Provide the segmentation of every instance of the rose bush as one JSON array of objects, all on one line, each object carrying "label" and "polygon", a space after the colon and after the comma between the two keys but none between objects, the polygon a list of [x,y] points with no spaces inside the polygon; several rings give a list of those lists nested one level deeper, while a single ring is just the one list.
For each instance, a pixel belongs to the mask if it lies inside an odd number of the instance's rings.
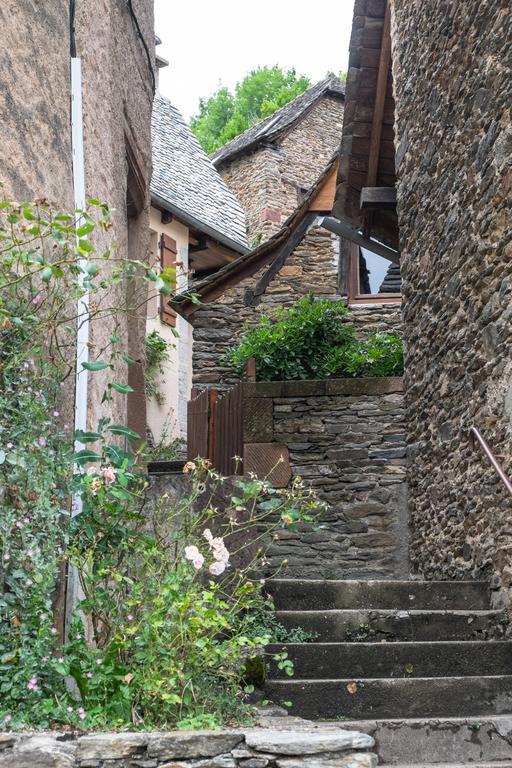
[{"label": "rose bush", "polygon": [[[115,286],[126,279],[143,281],[168,294],[173,276],[141,261],[118,260],[114,252],[96,253],[90,237],[96,227],[109,230],[109,208],[92,200],[90,210],[73,215],[52,210],[45,202],[21,203],[0,203],[0,499],[2,514],[0,533],[0,727],[190,727],[213,726],[247,717],[248,660],[261,656],[277,625],[258,575],[266,546],[276,529],[313,521],[321,505],[299,480],[285,492],[255,478],[237,479],[221,508],[214,506],[225,481],[202,462],[186,466],[190,491],[175,503],[163,498],[155,509],[148,504],[143,456],[132,448],[139,435],[101,414],[95,431],[74,433],[60,412],[64,394],[72,380],[77,304],[87,291],[94,295],[94,316],[112,319],[111,341],[85,367],[106,376],[104,403],[131,391],[119,378],[132,362],[122,351],[118,329],[120,313],[134,311],[130,306],[115,306]],[[76,569],[83,593],[69,621],[66,643],[54,609],[66,568]],[[80,513],[71,519],[71,498],[80,498]],[[292,666],[284,653],[276,659],[288,673]]]}]

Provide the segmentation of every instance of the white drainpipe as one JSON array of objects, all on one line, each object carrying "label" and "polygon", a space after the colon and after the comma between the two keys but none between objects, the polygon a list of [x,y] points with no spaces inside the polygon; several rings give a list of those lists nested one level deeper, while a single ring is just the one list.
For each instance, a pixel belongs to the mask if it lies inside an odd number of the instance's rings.
[{"label": "white drainpipe", "polygon": [[[82,210],[86,208],[83,127],[81,60],[72,56],[71,61],[71,135],[74,196],[74,208]],[[89,357],[89,293],[87,290],[77,303],[76,362],[74,408],[74,428],[86,431],[88,418],[88,372],[82,367],[82,363],[87,362]],[[66,597],[64,634],[68,637],[70,620],[76,604],[83,596],[81,590],[77,570],[71,566],[68,573]],[[82,512],[82,498],[77,493],[72,500],[72,518]],[[79,441],[75,441],[75,451],[81,450],[85,445]],[[87,259],[81,258],[79,263],[82,268],[87,267]],[[79,215],[76,213],[76,226],[79,226]]]},{"label": "white drainpipe", "polygon": [[[71,58],[71,129],[74,203],[75,209],[85,209],[86,204],[85,193],[85,176],[83,130],[81,61],[77,58]],[[87,431],[88,399],[88,372],[82,367],[82,363],[87,362],[89,357],[89,293],[87,292],[78,300],[77,307],[76,370],[75,379],[75,398],[74,402],[75,420],[74,425],[76,430]],[[73,501],[72,515],[76,515],[82,510],[81,498],[77,495]],[[75,441],[75,451],[81,450],[84,446],[81,442]],[[79,263],[82,268],[87,267],[87,258],[82,258]],[[80,219],[77,213],[77,226]]]}]

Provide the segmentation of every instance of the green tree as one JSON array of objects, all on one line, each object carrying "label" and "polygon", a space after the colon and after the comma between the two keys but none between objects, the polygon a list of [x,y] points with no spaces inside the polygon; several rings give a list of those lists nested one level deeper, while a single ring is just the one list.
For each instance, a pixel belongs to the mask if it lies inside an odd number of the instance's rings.
[{"label": "green tree", "polygon": [[211,153],[250,127],[268,116],[306,90],[311,84],[310,79],[303,75],[297,75],[295,69],[283,70],[277,66],[259,68],[250,72],[241,82],[237,83],[234,95],[225,87],[221,87],[209,99],[200,99],[198,112],[191,120],[191,127],[206,152]]}]

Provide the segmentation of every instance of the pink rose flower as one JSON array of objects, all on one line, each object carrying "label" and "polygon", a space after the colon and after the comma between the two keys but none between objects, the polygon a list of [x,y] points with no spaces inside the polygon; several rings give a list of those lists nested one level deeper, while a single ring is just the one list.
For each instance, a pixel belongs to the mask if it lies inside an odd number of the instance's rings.
[{"label": "pink rose flower", "polygon": [[100,470],[100,473],[103,477],[106,482],[110,484],[114,483],[116,479],[116,469],[110,465],[107,467],[105,467]]},{"label": "pink rose flower", "polygon": [[213,575],[218,576],[222,574],[225,570],[226,569],[226,565],[224,562],[220,561],[214,561],[209,567],[209,572]]}]

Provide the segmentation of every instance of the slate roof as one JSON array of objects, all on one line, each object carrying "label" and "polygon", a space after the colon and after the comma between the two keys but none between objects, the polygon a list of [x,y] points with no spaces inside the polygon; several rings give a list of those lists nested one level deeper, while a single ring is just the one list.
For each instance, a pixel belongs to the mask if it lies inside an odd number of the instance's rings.
[{"label": "slate roof", "polygon": [[158,93],[154,99],[152,123],[153,163],[153,173],[151,183],[151,193],[152,201],[174,214],[179,218],[236,251],[245,253],[248,249],[245,214],[238,200],[225,183],[178,110],[165,98]]},{"label": "slate roof", "polygon": [[214,164],[218,166],[235,156],[255,149],[261,143],[275,140],[280,134],[298,120],[319,100],[324,96],[329,95],[344,99],[345,93],[345,85],[338,77],[331,75],[308,89],[264,120],[251,127],[219,149],[212,156]]}]

